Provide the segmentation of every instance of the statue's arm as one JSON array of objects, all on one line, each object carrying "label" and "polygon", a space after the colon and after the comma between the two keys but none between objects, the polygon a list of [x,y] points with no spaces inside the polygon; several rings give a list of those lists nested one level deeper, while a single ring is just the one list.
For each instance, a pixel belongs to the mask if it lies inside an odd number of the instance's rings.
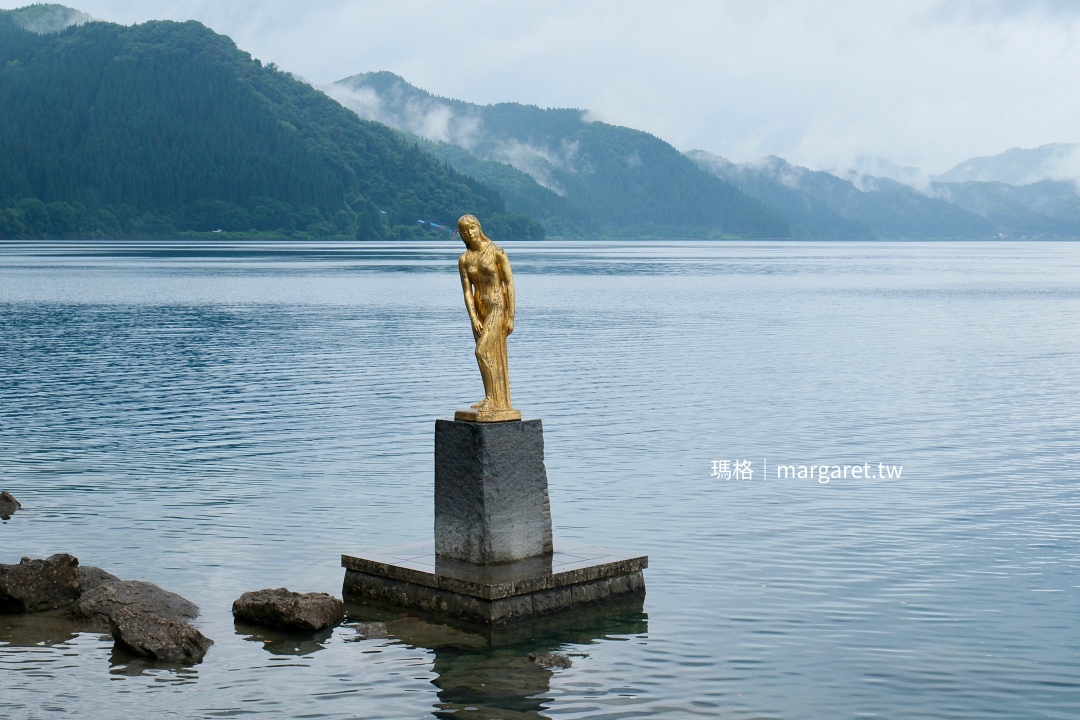
[{"label": "statue's arm", "polygon": [[505,288],[505,292],[507,307],[507,334],[512,333],[514,328],[515,308],[515,292],[511,268],[509,261],[504,251],[500,249],[498,260]]},{"label": "statue's arm", "polygon": [[483,328],[481,322],[478,317],[471,286],[463,257],[459,261],[459,275],[460,275],[466,308],[469,315],[474,336],[474,339],[478,338]]}]

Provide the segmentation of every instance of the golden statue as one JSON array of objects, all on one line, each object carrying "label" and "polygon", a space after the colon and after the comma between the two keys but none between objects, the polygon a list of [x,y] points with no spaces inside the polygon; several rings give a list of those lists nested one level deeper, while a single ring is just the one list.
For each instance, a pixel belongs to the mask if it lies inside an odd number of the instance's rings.
[{"label": "golden statue", "polygon": [[475,354],[481,373],[485,394],[484,399],[473,405],[470,410],[460,410],[455,413],[455,419],[479,422],[492,422],[520,420],[522,414],[511,405],[507,352],[507,338],[514,330],[515,296],[511,267],[504,251],[483,234],[478,219],[472,215],[464,215],[458,222],[458,231],[467,249],[460,257],[458,263],[465,303],[471,322],[476,347]]}]

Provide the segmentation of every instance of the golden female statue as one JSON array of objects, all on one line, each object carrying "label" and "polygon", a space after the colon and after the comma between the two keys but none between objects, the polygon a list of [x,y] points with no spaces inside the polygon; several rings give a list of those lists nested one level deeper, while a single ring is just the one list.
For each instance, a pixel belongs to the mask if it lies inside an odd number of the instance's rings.
[{"label": "golden female statue", "polygon": [[521,419],[521,414],[511,406],[507,351],[507,338],[514,330],[515,295],[511,268],[505,252],[482,233],[479,221],[472,215],[465,215],[458,222],[458,230],[467,249],[460,257],[458,263],[465,303],[471,322],[476,347],[475,354],[482,377],[486,397],[469,410],[457,411],[454,419],[481,422],[494,422]]}]

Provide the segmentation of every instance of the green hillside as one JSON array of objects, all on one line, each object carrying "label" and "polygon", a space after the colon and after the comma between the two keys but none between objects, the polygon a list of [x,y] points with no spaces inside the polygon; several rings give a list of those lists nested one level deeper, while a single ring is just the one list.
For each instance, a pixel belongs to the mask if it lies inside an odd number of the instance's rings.
[{"label": "green hillside", "polygon": [[582,110],[546,109],[511,102],[485,106],[433,96],[389,72],[356,75],[335,83],[327,91],[361,115],[434,141],[427,147],[443,159],[498,189],[512,210],[542,219],[550,234],[599,237],[788,237],[791,229],[784,218],[730,184],[706,172],[663,140],[644,132],[586,119]]},{"label": "green hillside", "polygon": [[506,214],[503,200],[495,190],[452,169],[397,132],[381,124],[363,121],[317,90],[237,49],[233,42],[198,23],[153,22],[129,27],[95,21],[47,35],[30,32],[18,11],[0,13],[0,238],[62,238],[167,237],[189,232],[221,231],[293,237],[413,237],[446,232],[429,224],[450,225],[466,211],[486,218],[485,227],[524,237],[542,235],[542,229],[533,219]]}]

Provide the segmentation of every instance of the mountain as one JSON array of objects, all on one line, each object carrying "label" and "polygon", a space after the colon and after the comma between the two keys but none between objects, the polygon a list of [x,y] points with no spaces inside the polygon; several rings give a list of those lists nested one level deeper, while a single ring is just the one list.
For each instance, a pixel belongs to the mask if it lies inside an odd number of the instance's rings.
[{"label": "mountain", "polygon": [[847,177],[869,176],[890,179],[917,188],[925,186],[929,179],[927,173],[917,167],[909,166],[901,166],[883,157],[862,155],[856,158],[846,173],[841,174]]},{"label": "mountain", "polygon": [[512,103],[483,106],[433,95],[386,71],[350,76],[325,89],[361,117],[378,121],[426,140],[423,147],[458,169],[499,190],[511,211],[530,214],[541,220],[552,234],[594,237],[721,237],[788,237],[789,225],[783,218],[723,180],[703,171],[669,144],[645,132],[589,120],[581,110],[547,109]]},{"label": "mountain", "polygon": [[831,208],[828,203],[801,188],[808,181],[820,185],[842,185],[844,181],[826,173],[798,168],[800,177],[795,175],[793,166],[788,166],[778,158],[767,158],[761,162],[738,165],[722,157],[698,150],[687,152],[688,157],[704,169],[731,183],[747,194],[757,199],[786,218],[790,224],[793,238],[803,240],[857,240],[874,239],[874,234],[870,228],[858,221],[846,218]]},{"label": "mountain", "polygon": [[777,157],[768,157],[754,163],[737,164],[702,151],[693,151],[687,155],[702,167],[732,183],[745,192],[788,217],[796,239],[921,239],[990,238],[1000,230],[991,220],[939,198],[924,195],[901,183],[885,178],[860,176],[858,186],[851,180],[793,165]]},{"label": "mountain", "polygon": [[869,157],[844,178],[795,166],[777,157],[740,165],[701,151],[684,154],[649,133],[590,120],[581,110],[547,109],[511,103],[483,106],[434,96],[387,72],[353,76],[329,87],[336,100],[272,65],[263,64],[199,23],[152,22],[130,27],[93,21],[83,13],[54,4],[0,12],[0,238],[170,237],[222,231],[267,237],[403,238],[444,236],[464,211],[480,215],[493,238],[526,239],[552,234],[574,237],[720,237],[830,239],[1060,238],[1080,236],[1080,202],[1074,182],[1078,145],[1058,144],[969,160],[932,183],[920,177],[916,189],[902,183],[918,171]]},{"label": "mountain", "polygon": [[1006,237],[1061,238],[1075,238],[1080,236],[1080,197],[1073,182],[1045,180],[1020,186],[997,182],[932,183],[929,190],[933,195],[969,212],[983,217],[997,227],[999,234]]},{"label": "mountain", "polygon": [[[187,232],[227,231],[301,237],[414,237],[441,233],[466,211],[485,217],[491,230],[526,237],[542,236],[542,227],[532,219],[505,212],[505,203],[494,189],[447,166],[396,131],[378,123],[364,121],[316,89],[238,49],[233,42],[198,23],[152,22],[130,27],[101,22],[71,23],[72,13],[57,15],[56,6],[35,6],[0,14],[0,238],[168,237]],[[26,29],[46,27],[45,19],[59,16],[69,26],[46,35]]]},{"label": "mountain", "polygon": [[937,182],[955,183],[962,182],[999,182],[1017,186],[1033,184],[1045,180],[1080,179],[1080,145],[1069,143],[1051,143],[1032,149],[1013,148],[994,156],[972,158],[957,165],[945,173],[933,178]]}]

